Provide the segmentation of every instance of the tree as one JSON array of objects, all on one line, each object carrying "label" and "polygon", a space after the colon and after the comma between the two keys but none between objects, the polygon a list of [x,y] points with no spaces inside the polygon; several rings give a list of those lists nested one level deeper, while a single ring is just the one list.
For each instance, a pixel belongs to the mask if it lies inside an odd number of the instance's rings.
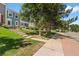
[{"label": "tree", "polygon": [[55,3],[51,4],[53,3],[47,4],[48,3],[44,4],[39,3],[37,4],[31,4],[25,3],[22,5],[22,9],[20,15],[21,15],[21,19],[26,19],[26,17],[29,21],[30,19],[37,25],[35,26],[39,29],[39,33],[41,36],[41,30],[45,29],[47,34],[49,32],[50,32],[52,28],[54,28],[58,27],[60,23],[59,24],[60,19],[68,16],[72,10],[73,9],[69,10],[65,10],[66,7],[67,6],[62,3]]},{"label": "tree", "polygon": [[79,25],[75,24],[71,24],[70,27],[72,29],[69,29],[73,32],[79,32]]},{"label": "tree", "polygon": [[78,19],[78,16],[72,18],[71,19],[65,20],[60,20],[59,22],[59,26],[57,28],[62,30],[63,31],[67,30],[68,32],[70,29],[70,25]]}]

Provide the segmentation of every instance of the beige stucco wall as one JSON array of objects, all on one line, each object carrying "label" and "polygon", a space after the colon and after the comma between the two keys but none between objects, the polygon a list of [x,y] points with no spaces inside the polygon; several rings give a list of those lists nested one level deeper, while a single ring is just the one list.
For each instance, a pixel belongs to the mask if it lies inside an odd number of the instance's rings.
[{"label": "beige stucco wall", "polygon": [[5,24],[5,8],[6,8],[4,4],[0,3],[0,12],[2,16],[3,14],[3,21]]}]

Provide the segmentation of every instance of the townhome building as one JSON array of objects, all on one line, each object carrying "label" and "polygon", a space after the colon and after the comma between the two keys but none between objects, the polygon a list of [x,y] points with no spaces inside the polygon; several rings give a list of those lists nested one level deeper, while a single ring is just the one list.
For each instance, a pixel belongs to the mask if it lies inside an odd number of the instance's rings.
[{"label": "townhome building", "polygon": [[20,26],[20,20],[19,16],[17,12],[8,8],[7,8],[6,4],[4,4],[0,3],[0,25],[4,25],[8,27],[15,28]]},{"label": "townhome building", "polygon": [[20,19],[17,12],[14,11],[10,9],[7,9],[7,14],[6,25],[9,27],[15,27],[13,28],[18,27],[19,27],[20,23]]},{"label": "townhome building", "polygon": [[[0,3],[0,26],[5,26],[11,28],[24,27],[35,27],[34,23],[26,20],[21,20],[17,12],[13,10],[8,8],[6,4],[4,4]],[[30,19],[31,19],[31,18],[30,17]]]},{"label": "townhome building", "polygon": [[29,22],[28,21],[20,20],[20,27],[24,27],[25,28],[29,26]]}]

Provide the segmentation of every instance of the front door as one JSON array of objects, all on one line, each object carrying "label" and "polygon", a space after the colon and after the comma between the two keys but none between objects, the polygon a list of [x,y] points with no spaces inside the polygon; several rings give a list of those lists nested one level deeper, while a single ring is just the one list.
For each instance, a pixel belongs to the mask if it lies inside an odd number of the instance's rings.
[{"label": "front door", "polygon": [[0,14],[0,24],[4,23],[3,22],[3,15]]}]

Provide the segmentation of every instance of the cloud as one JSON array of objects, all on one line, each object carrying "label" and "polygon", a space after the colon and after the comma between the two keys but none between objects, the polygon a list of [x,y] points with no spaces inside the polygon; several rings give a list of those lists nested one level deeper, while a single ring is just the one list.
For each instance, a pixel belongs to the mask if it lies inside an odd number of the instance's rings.
[{"label": "cloud", "polygon": [[79,12],[79,6],[74,6],[76,7],[73,7],[72,13]]},{"label": "cloud", "polygon": [[65,10],[66,11],[70,9],[72,9],[72,7],[71,6],[67,6]]},{"label": "cloud", "polygon": [[79,6],[73,6],[75,7],[67,6],[65,10],[65,11],[73,8],[73,9],[71,13],[79,12]]}]

